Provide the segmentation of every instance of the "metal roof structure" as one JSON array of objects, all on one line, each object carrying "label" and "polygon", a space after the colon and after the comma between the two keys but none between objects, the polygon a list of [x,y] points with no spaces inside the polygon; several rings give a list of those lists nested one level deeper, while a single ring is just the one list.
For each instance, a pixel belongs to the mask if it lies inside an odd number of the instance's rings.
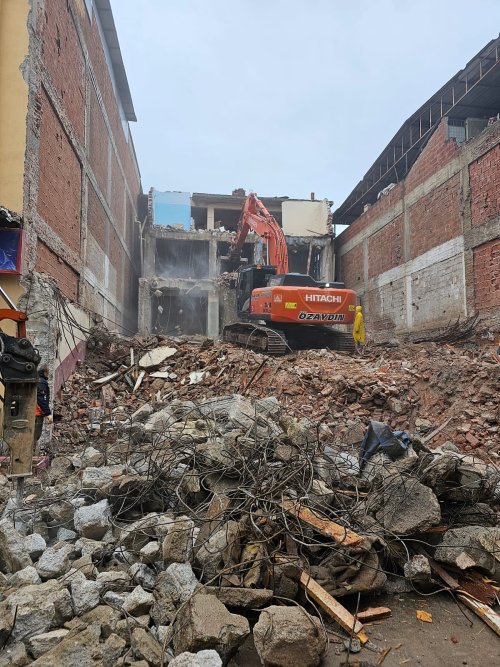
[{"label": "metal roof structure", "polygon": [[405,122],[348,197],[334,213],[334,223],[349,225],[361,215],[365,204],[375,203],[379,192],[392,183],[397,183],[404,179],[443,117],[447,116],[458,120],[469,118],[488,118],[497,115],[500,111],[500,36],[490,42],[424,104]]},{"label": "metal roof structure", "polygon": [[124,64],[122,57],[118,38],[111,7],[110,0],[94,0],[95,8],[98,13],[107,47],[109,52],[114,76],[125,115],[127,121],[137,121]]}]

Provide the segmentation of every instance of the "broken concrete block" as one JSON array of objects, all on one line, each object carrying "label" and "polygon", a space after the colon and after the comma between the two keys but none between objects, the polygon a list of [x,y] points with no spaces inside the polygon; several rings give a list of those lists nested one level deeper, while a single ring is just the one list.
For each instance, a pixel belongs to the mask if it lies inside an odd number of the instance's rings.
[{"label": "broken concrete block", "polygon": [[133,616],[140,616],[149,613],[149,611],[154,602],[154,596],[150,593],[144,590],[141,586],[137,586],[126,598],[122,608],[128,613]]},{"label": "broken concrete block", "polygon": [[155,531],[160,515],[157,513],[151,513],[146,515],[139,520],[134,522],[126,527],[122,528],[120,541],[123,547],[132,552],[137,552],[157,535]]},{"label": "broken concrete block", "polygon": [[72,463],[75,468],[84,468],[93,466],[96,467],[101,466],[104,462],[104,457],[103,453],[91,446],[84,448],[82,453],[74,455],[71,460]]},{"label": "broken concrete block", "polygon": [[490,575],[494,575],[496,567],[500,561],[500,527],[467,526],[460,528],[450,529],[445,533],[441,542],[435,551],[434,558],[438,561],[454,565],[463,570],[471,568],[477,568],[484,571]]},{"label": "broken concrete block", "polygon": [[24,537],[24,548],[28,553],[31,559],[35,561],[40,557],[46,548],[46,541],[39,533],[33,533]]},{"label": "broken concrete block", "polygon": [[326,635],[318,618],[310,615],[301,607],[296,606],[292,607],[272,606],[262,610],[253,633],[255,646],[264,667],[289,667],[293,665],[301,665],[301,667],[316,667],[320,664],[326,648]]},{"label": "broken concrete block", "polygon": [[25,645],[21,642],[11,642],[8,646],[4,648],[0,654],[0,667],[23,667],[29,663],[29,658],[26,651]]},{"label": "broken concrete block", "polygon": [[106,499],[92,505],[84,506],[76,510],[74,517],[74,521],[75,529],[81,533],[83,537],[95,540],[102,539],[111,526],[111,512],[108,500]]},{"label": "broken concrete block", "polygon": [[240,548],[239,540],[240,534],[239,524],[234,521],[229,521],[222,525],[220,529],[211,534],[209,538],[202,543],[196,554],[196,561],[203,570],[203,580],[208,581],[213,580],[218,574],[221,569],[230,563],[239,562],[238,559]]},{"label": "broken concrete block", "polygon": [[58,629],[48,632],[33,636],[29,639],[28,644],[29,651],[35,659],[54,648],[58,644],[68,635],[70,631],[66,629]]},{"label": "broken concrete block", "polygon": [[404,535],[422,532],[431,527],[440,523],[441,519],[441,514],[439,502],[433,491],[428,487],[423,485],[414,478],[406,477],[396,474],[385,478],[383,489],[374,491],[367,501],[367,510],[388,532],[400,535]]},{"label": "broken concrete block", "polygon": [[155,640],[150,632],[142,628],[136,628],[132,631],[131,642],[131,646],[134,656],[139,659],[145,660],[147,664],[156,667],[161,664],[162,648],[160,644]]},{"label": "broken concrete block", "polygon": [[131,419],[132,424],[136,422],[143,423],[147,421],[147,420],[155,411],[152,405],[148,403],[146,403],[139,408],[132,414]]},{"label": "broken concrete block", "polygon": [[57,536],[57,541],[71,541],[75,540],[79,537],[78,536],[76,532],[66,528],[63,527],[58,529]]},{"label": "broken concrete block", "polygon": [[36,568],[40,576],[43,580],[54,579],[68,572],[70,568],[70,557],[74,552],[74,546],[64,542],[58,542],[52,547],[46,549],[38,561]]},{"label": "broken concrete block", "polygon": [[96,580],[99,584],[103,593],[107,592],[107,591],[122,592],[130,590],[131,583],[131,578],[129,573],[121,570],[116,570],[112,571],[108,571],[97,573]]},{"label": "broken concrete block", "polygon": [[100,593],[101,587],[99,582],[85,579],[71,578],[71,593],[74,610],[76,615],[79,616],[91,610],[99,605],[100,599]]},{"label": "broken concrete block", "polygon": [[97,575],[97,571],[90,555],[87,554],[72,562],[72,568],[82,573],[87,578],[92,579]]},{"label": "broken concrete block", "polygon": [[432,488],[438,495],[446,489],[446,482],[454,476],[459,462],[456,456],[452,452],[446,451],[432,458],[423,470],[419,476],[422,483]]},{"label": "broken concrete block", "polygon": [[162,523],[162,530],[165,534],[162,547],[163,559],[165,563],[179,562],[181,563],[189,561],[191,557],[193,549],[193,540],[194,522],[185,516],[181,516]]},{"label": "broken concrete block", "polygon": [[172,563],[167,569],[158,575],[154,589],[155,599],[151,614],[157,625],[168,625],[175,614],[176,608],[188,600],[200,585],[189,563]]},{"label": "broken concrete block", "polygon": [[260,609],[270,602],[273,596],[273,591],[268,589],[237,588],[230,586],[225,586],[217,587],[207,586],[202,589],[205,594],[215,595],[225,606],[232,607],[236,607],[244,609]]},{"label": "broken concrete block", "polygon": [[128,571],[132,580],[141,586],[146,589],[153,589],[155,585],[156,579],[156,574],[153,570],[143,563],[134,563],[129,569]]},{"label": "broken concrete block", "polygon": [[149,542],[140,550],[139,554],[141,561],[147,564],[151,564],[158,561],[161,557],[161,548],[158,542],[154,541]]},{"label": "broken concrete block", "polygon": [[14,573],[33,564],[25,545],[24,539],[21,535],[14,527],[13,523],[8,520],[4,519],[0,521],[0,571],[7,573]]},{"label": "broken concrete block", "polygon": [[223,663],[218,653],[213,650],[203,650],[196,653],[184,652],[176,657],[169,663],[169,667],[222,667]]},{"label": "broken concrete block", "polygon": [[31,565],[19,570],[10,577],[10,582],[11,586],[21,587],[25,585],[42,583],[36,568]]},{"label": "broken concrete block", "polygon": [[217,650],[225,665],[250,633],[250,629],[247,619],[242,616],[230,613],[226,608],[214,595],[195,594],[179,611],[174,626],[174,650],[176,655],[186,651],[195,652],[204,649],[212,649]]},{"label": "broken concrete block", "polygon": [[102,653],[103,667],[115,667],[127,644],[126,640],[113,632],[106,640],[102,648]]},{"label": "broken concrete block", "polygon": [[100,660],[102,655],[101,648],[99,641],[101,628],[99,623],[96,622],[76,633],[71,632],[62,639],[57,645],[37,659],[31,664],[35,667],[52,667],[59,665],[66,667],[89,667],[93,665],[100,664]]},{"label": "broken concrete block", "polygon": [[426,585],[431,583],[431,568],[428,559],[422,555],[418,554],[411,557],[404,565],[404,575],[406,579],[416,584]]},{"label": "broken concrete block", "polygon": [[48,581],[40,584],[24,586],[8,596],[5,603],[11,614],[17,609],[15,626],[12,631],[12,636],[16,639],[23,641],[34,635],[41,634],[58,627],[73,617],[73,611],[70,594],[66,588],[56,581]]}]

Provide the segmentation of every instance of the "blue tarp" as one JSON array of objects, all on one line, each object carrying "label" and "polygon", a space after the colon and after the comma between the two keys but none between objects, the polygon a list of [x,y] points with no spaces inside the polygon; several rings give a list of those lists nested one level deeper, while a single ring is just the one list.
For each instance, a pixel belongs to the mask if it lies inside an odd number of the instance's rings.
[{"label": "blue tarp", "polygon": [[191,197],[190,193],[184,192],[175,192],[167,191],[163,192],[153,189],[152,195],[153,205],[153,219],[155,225],[169,226],[181,226],[184,230],[189,230],[191,226]]}]

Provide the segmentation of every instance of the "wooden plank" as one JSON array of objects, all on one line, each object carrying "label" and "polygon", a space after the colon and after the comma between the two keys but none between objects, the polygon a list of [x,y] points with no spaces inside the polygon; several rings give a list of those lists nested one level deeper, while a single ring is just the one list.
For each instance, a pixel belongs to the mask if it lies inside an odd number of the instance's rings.
[{"label": "wooden plank", "polygon": [[384,607],[370,607],[358,613],[357,617],[360,622],[363,623],[369,622],[386,618],[391,616],[392,612],[390,608]]},{"label": "wooden plank", "polygon": [[354,632],[362,644],[368,643],[369,638],[363,630],[363,625],[319,584],[305,572],[301,572],[300,584],[312,600],[318,603],[323,610],[345,630],[350,633]]},{"label": "wooden plank", "polygon": [[476,614],[482,620],[500,637],[500,615],[487,605],[469,596],[468,594],[461,592],[457,594],[458,599]]},{"label": "wooden plank", "polygon": [[303,521],[322,534],[333,539],[337,542],[345,546],[356,546],[360,544],[364,538],[356,533],[332,521],[320,517],[310,509],[293,500],[286,499],[281,503],[281,507],[290,514]]},{"label": "wooden plank", "polygon": [[448,424],[451,421],[452,417],[450,417],[446,420],[439,426],[435,429],[428,435],[426,437],[422,438],[422,444],[425,445],[429,442],[445,428]]}]

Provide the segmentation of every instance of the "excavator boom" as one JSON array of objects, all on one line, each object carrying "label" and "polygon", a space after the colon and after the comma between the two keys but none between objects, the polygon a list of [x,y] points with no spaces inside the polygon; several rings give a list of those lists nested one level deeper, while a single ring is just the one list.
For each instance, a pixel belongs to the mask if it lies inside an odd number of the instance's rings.
[{"label": "excavator boom", "polygon": [[267,244],[268,264],[275,266],[277,273],[284,274],[288,273],[288,255],[285,237],[282,230],[274,218],[254,193],[250,193],[245,202],[240,218],[236,235],[230,250],[230,256],[233,260],[238,259],[249,231],[253,231],[261,237]]}]

